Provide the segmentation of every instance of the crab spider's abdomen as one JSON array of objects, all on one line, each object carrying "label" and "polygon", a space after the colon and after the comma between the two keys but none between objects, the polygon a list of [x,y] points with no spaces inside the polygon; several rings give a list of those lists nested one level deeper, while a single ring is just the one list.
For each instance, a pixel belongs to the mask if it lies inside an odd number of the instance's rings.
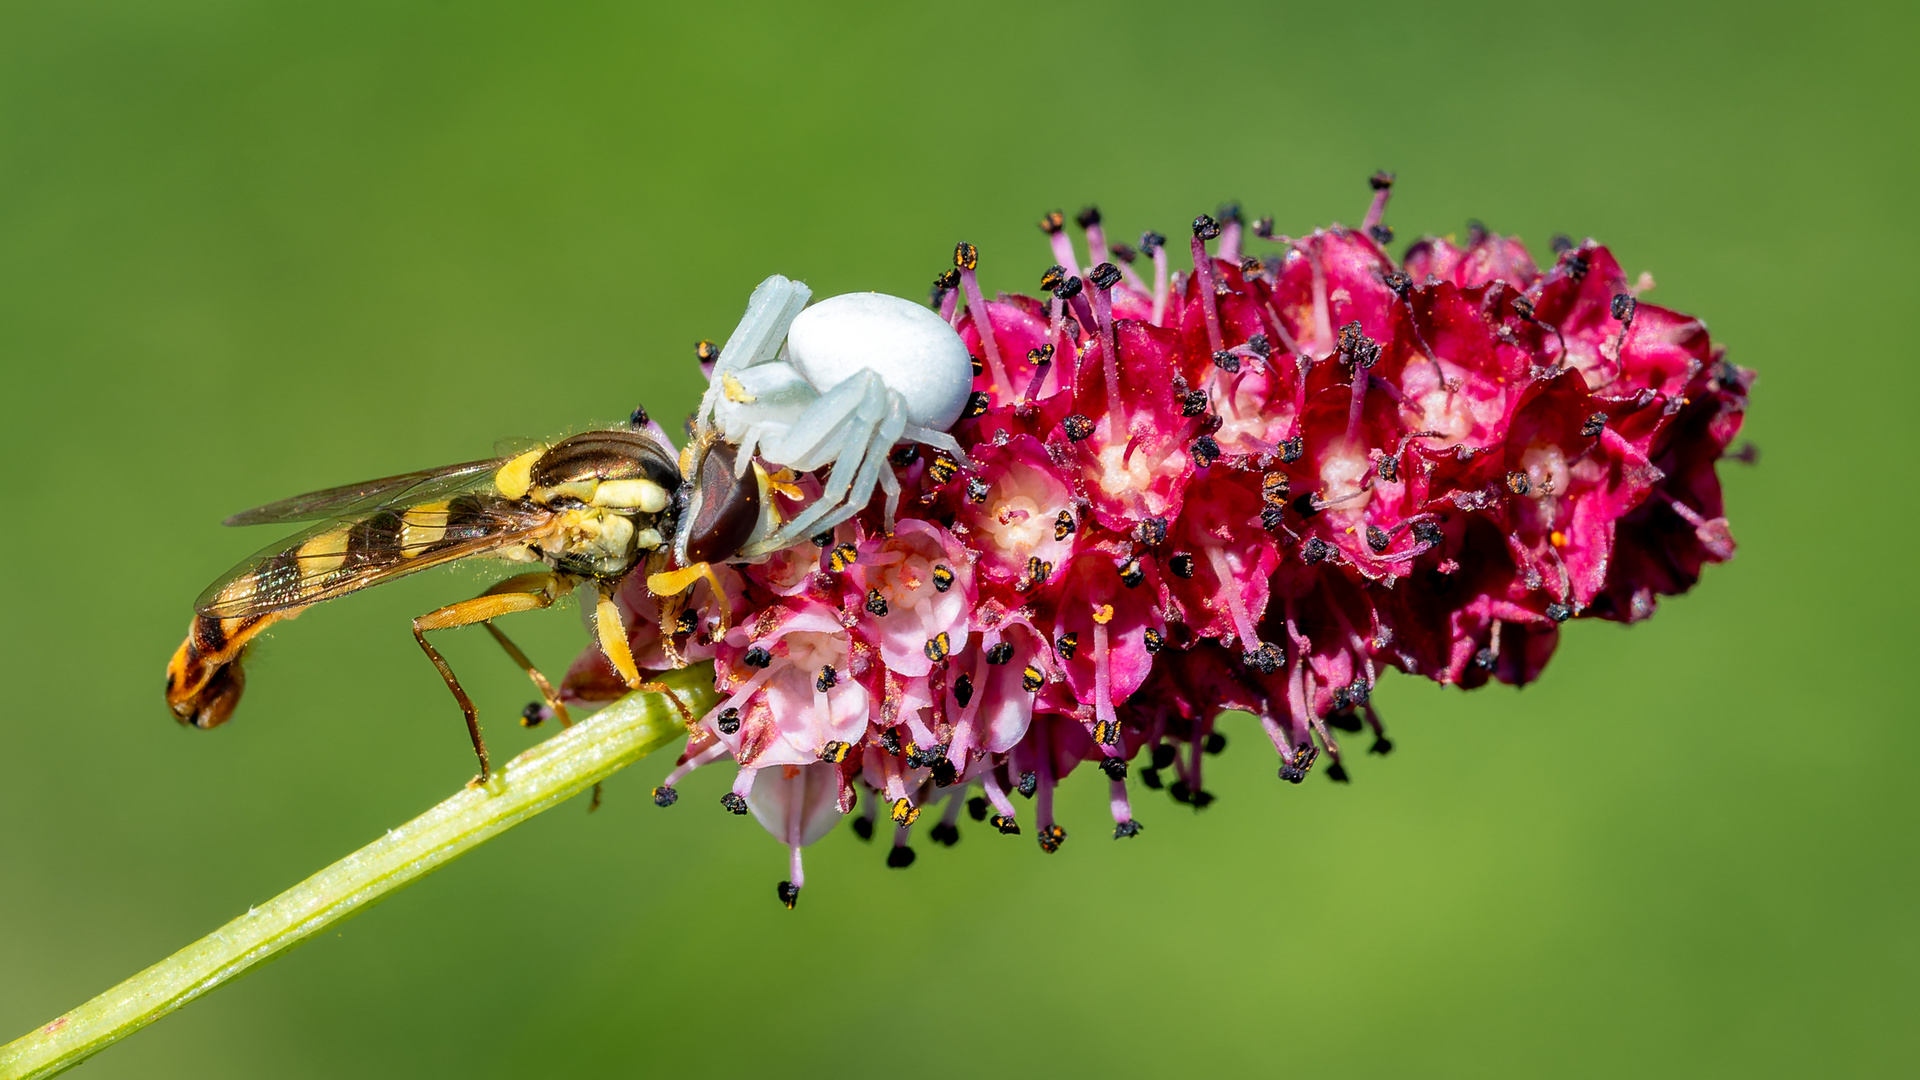
[{"label": "crab spider's abdomen", "polygon": [[788,362],[823,394],[864,369],[876,372],[902,403],[909,424],[939,431],[950,429],[967,404],[973,381],[971,358],[958,334],[935,312],[917,303],[889,295],[870,292],[837,295],[806,308],[794,319],[788,334]]}]

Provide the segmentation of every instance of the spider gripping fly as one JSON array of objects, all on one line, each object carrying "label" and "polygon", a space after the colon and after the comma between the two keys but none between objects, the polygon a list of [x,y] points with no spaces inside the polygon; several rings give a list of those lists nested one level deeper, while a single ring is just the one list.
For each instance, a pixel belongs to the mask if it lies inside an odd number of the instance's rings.
[{"label": "spider gripping fly", "polygon": [[[631,572],[645,567],[647,588],[663,598],[679,597],[704,577],[713,589],[723,630],[727,605],[711,563],[763,556],[852,517],[884,490],[889,527],[900,488],[886,458],[902,439],[934,446],[965,463],[961,445],[947,432],[967,403],[973,379],[971,358],[958,335],[940,316],[910,301],[871,292],[834,297],[808,308],[808,288],[775,274],[755,289],[743,319],[718,357],[686,449],[676,458],[662,431],[639,410],[624,428],[586,432],[518,455],[455,465],[309,493],[234,515],[228,525],[320,523],[247,559],[201,594],[187,636],[168,665],[166,699],[178,721],[204,730],[227,721],[243,693],[243,654],[260,631],[315,604],[435,566],[481,555],[540,567],[413,620],[413,634],[461,707],[484,783],[492,773],[474,704],[426,633],[480,623],[526,673],[553,715],[566,725],[571,720],[549,681],[492,621],[502,615],[548,607],[578,587],[591,586],[594,632],[601,651],[630,688],[665,690],[637,670],[615,594]],[[827,469],[818,498],[783,521],[774,495],[802,496],[795,474]],[[664,617],[678,614],[684,599],[661,605]]]},{"label": "spider gripping fly", "polygon": [[[709,564],[736,558],[754,559],[831,529],[865,509],[877,489],[885,495],[885,519],[890,527],[901,488],[887,459],[894,445],[905,440],[941,449],[964,464],[967,455],[948,430],[961,415],[973,390],[973,361],[958,334],[937,313],[909,300],[873,292],[838,295],[807,307],[808,287],[775,274],[755,288],[744,316],[720,352],[681,461],[684,482],[673,551],[676,568],[650,576],[648,589],[661,596],[680,594],[704,577],[720,595]],[[826,469],[818,498],[790,518],[782,521],[774,494],[798,495],[794,475]]]},{"label": "spider gripping fly", "polygon": [[551,683],[491,621],[501,615],[548,607],[578,586],[591,585],[598,645],[631,688],[646,687],[632,659],[623,618],[611,597],[636,567],[664,565],[681,481],[672,450],[656,427],[637,412],[634,425],[588,432],[513,456],[472,462],[314,492],[250,510],[228,519],[228,526],[317,521],[317,525],[246,560],[202,593],[186,638],[168,665],[166,698],[180,723],[210,729],[229,719],[245,688],[242,661],[250,641],[274,622],[294,617],[314,604],[452,561],[483,556],[542,567],[501,581],[475,597],[413,619],[414,636],[461,706],[484,783],[492,772],[473,703],[426,633],[481,623],[526,673],[556,717],[571,722]]}]

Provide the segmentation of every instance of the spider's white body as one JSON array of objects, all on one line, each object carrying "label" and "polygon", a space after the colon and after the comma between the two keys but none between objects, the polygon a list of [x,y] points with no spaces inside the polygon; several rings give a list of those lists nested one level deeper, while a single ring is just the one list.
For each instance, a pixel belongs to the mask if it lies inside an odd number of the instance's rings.
[{"label": "spider's white body", "polygon": [[787,546],[848,519],[865,507],[878,486],[888,497],[889,518],[900,489],[886,458],[896,443],[909,440],[945,450],[964,465],[966,456],[948,430],[966,407],[973,383],[972,359],[957,333],[936,313],[913,301],[878,293],[846,293],[807,307],[808,287],[775,274],[755,289],[744,317],[722,349],[696,420],[696,439],[704,430],[738,447],[735,472],[743,478],[756,454],[767,463],[801,472],[832,466],[818,499],[792,519],[757,537],[739,554],[750,557]]}]

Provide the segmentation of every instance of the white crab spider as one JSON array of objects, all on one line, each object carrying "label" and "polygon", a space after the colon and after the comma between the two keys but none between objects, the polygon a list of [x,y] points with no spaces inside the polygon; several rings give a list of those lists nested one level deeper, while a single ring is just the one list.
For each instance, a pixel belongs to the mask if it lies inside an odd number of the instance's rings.
[{"label": "white crab spider", "polygon": [[722,441],[733,448],[735,479],[745,478],[755,456],[769,465],[804,472],[831,466],[818,500],[780,525],[764,519],[738,554],[749,558],[782,548],[848,520],[867,505],[877,486],[887,495],[888,518],[901,491],[886,458],[896,443],[908,440],[946,451],[964,464],[965,452],[947,431],[967,405],[973,384],[972,359],[957,333],[934,311],[902,298],[871,292],[839,295],[807,307],[810,289],[776,274],[755,289],[743,318],[721,351],[695,423],[694,441]]}]

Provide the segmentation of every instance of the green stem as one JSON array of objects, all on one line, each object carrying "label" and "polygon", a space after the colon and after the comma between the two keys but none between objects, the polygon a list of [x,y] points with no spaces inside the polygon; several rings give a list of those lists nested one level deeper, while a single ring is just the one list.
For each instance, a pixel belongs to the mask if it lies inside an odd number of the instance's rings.
[{"label": "green stem", "polygon": [[[0,1080],[49,1077],[82,1061],[124,1037],[298,944],[530,817],[573,796],[685,733],[681,715],[663,693],[633,693],[515,758],[483,788],[468,788],[161,962],[0,1049]],[[668,674],[663,679],[698,716],[715,703],[711,668],[702,665]]]}]

